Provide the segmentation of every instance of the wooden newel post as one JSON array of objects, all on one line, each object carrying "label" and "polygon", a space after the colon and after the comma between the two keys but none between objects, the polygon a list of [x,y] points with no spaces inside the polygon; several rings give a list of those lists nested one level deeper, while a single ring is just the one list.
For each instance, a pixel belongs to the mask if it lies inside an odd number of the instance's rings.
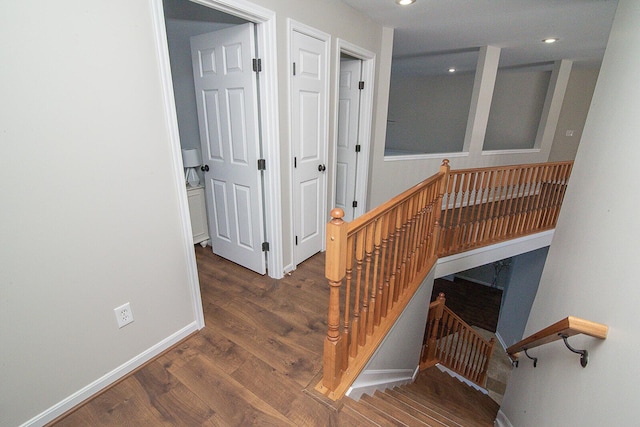
[{"label": "wooden newel post", "polygon": [[335,390],[340,383],[342,371],[342,348],[344,344],[340,334],[340,286],[346,273],[347,235],[347,223],[343,221],[344,211],[336,207],[330,214],[332,218],[326,228],[326,260],[325,275],[329,282],[330,287],[328,321],[328,330],[324,345],[323,374],[323,385],[331,391]]},{"label": "wooden newel post", "polygon": [[437,304],[434,308],[434,311],[432,329],[429,333],[429,336],[427,350],[427,361],[431,362],[435,360],[435,356],[437,340],[438,330],[443,315],[445,303],[445,293],[440,292],[436,300]]}]

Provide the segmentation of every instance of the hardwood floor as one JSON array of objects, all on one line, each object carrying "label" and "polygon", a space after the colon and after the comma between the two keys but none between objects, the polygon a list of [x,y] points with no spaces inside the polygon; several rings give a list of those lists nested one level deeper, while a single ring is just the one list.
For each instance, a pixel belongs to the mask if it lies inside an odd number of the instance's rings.
[{"label": "hardwood floor", "polygon": [[260,276],[221,258],[196,245],[196,250],[206,325],[204,329],[57,422],[55,426],[138,426],[161,425],[184,426],[296,425],[301,426],[358,425],[357,418],[348,411],[339,412],[305,394],[303,390],[321,369],[323,338],[326,333],[326,315],[328,303],[328,285],[324,277],[324,254],[318,254],[299,266],[293,274],[279,281]]},{"label": "hardwood floor", "polygon": [[[312,390],[320,376],[328,301],[328,285],[324,277],[324,254],[318,254],[300,265],[295,272],[280,281],[260,276],[211,253],[210,249],[195,245],[206,327],[166,353],[89,401],[53,424],[58,427],[69,426],[229,426],[262,425],[329,426],[406,425],[394,420],[374,423],[345,402],[329,404],[306,390]],[[469,420],[477,417],[472,409]]]}]

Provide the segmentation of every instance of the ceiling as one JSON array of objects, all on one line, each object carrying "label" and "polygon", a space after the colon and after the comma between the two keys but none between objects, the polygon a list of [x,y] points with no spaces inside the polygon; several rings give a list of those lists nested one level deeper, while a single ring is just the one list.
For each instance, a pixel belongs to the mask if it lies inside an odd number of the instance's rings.
[{"label": "ceiling", "polygon": [[[559,59],[572,59],[577,66],[599,66],[603,56],[618,0],[418,0],[410,6],[398,6],[394,0],[341,0],[385,26],[394,28],[393,63],[393,72],[408,74],[446,74],[449,67],[455,67],[460,73],[475,71],[479,47],[487,45],[501,47],[500,67],[511,68],[550,68],[550,64]],[[549,37],[559,38],[555,44],[542,44],[542,39]]]}]

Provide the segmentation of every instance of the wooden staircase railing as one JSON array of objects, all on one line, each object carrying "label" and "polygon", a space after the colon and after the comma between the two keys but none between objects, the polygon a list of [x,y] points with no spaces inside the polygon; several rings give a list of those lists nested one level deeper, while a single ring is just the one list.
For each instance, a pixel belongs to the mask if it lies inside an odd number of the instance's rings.
[{"label": "wooden staircase railing", "polygon": [[[348,224],[342,220],[344,213],[340,208],[331,211],[332,219],[327,225],[326,276],[330,284],[328,330],[324,345],[323,380],[315,388],[332,399],[340,399],[360,372],[437,260],[436,247],[445,178],[450,169],[446,160],[437,174],[392,199]],[[344,281],[344,293],[339,292]]]},{"label": "wooden staircase railing", "polygon": [[[588,352],[585,350],[575,350],[567,343],[567,338],[579,334],[583,334],[600,339],[606,339],[608,332],[608,326],[603,324],[598,323],[572,316],[569,316],[544,329],[535,333],[515,344],[507,348],[506,352],[514,362],[517,362],[520,352],[528,350],[557,340],[564,339],[566,345],[572,352],[581,354],[581,366],[586,367],[588,360]],[[529,357],[537,363],[537,358]]]},{"label": "wooden staircase railing", "polygon": [[343,210],[334,208],[326,230],[327,242],[325,274],[329,283],[328,331],[324,343],[323,378],[315,389],[335,400],[341,398],[364,367],[439,257],[554,228],[563,199],[572,163],[568,162],[470,169],[449,171],[449,160],[444,160],[438,173],[349,223],[343,221]]},{"label": "wooden staircase railing", "polygon": [[486,340],[446,306],[444,293],[440,293],[436,300],[430,304],[420,364],[420,370],[425,369],[439,363],[484,388],[486,383],[489,362],[492,355],[496,339]]},{"label": "wooden staircase railing", "polygon": [[573,162],[556,162],[535,164],[459,170],[452,170],[448,176],[446,189],[443,199],[442,229],[439,243],[438,256],[442,257],[526,235],[551,229],[555,227],[572,167]]}]

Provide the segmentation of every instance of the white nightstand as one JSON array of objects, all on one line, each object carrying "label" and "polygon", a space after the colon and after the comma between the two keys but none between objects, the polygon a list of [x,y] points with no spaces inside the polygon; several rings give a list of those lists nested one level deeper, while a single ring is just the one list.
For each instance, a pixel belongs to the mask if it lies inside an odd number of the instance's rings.
[{"label": "white nightstand", "polygon": [[190,187],[188,185],[187,190],[188,200],[194,245],[198,243],[205,248],[210,238],[208,230],[204,186]]}]

